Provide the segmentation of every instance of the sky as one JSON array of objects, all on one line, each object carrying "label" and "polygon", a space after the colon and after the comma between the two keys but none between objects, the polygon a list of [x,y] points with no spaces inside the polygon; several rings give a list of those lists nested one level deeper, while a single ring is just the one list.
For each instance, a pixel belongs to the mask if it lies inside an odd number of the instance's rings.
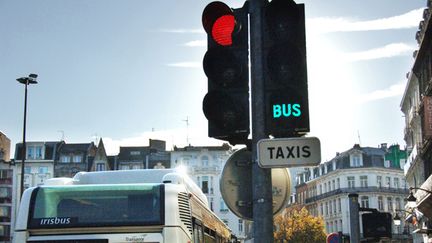
[{"label": "sky", "polygon": [[[122,0],[41,0],[35,1],[13,0],[0,0],[0,131],[10,138],[13,152],[15,144],[21,142],[23,130],[24,88],[16,79],[34,73],[38,74],[38,84],[29,86],[26,141],[58,141],[63,139],[68,143],[87,143],[103,138],[108,155],[118,154],[119,146],[148,146],[149,139],[165,140],[169,151],[174,145],[181,147],[189,144],[194,146],[219,145],[224,142],[207,137],[207,121],[202,112],[202,101],[207,91],[207,79],[202,68],[202,60],[206,50],[206,36],[201,23],[202,11],[211,0]],[[322,159],[326,161],[357,143],[366,146],[376,147],[383,143],[405,145],[403,138],[404,120],[400,104],[407,80],[406,76],[413,64],[412,52],[418,48],[415,37],[427,0],[299,0],[295,2],[305,4],[310,121],[312,131],[307,135],[320,138]],[[226,0],[226,4],[233,8],[242,7],[243,1]]]}]

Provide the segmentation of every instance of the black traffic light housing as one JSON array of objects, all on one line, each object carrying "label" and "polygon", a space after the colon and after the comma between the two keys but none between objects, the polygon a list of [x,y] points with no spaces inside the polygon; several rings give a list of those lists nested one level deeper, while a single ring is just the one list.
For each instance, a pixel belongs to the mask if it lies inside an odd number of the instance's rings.
[{"label": "black traffic light housing", "polygon": [[392,215],[389,213],[372,212],[374,213],[367,213],[362,215],[363,236],[366,238],[391,238],[392,236]]},{"label": "black traffic light housing", "polygon": [[264,55],[263,60],[265,84],[265,131],[267,135],[271,135],[275,137],[290,137],[302,135],[310,131],[309,120],[308,97],[306,56],[305,23],[304,4],[297,4],[291,0],[274,0],[266,4],[264,11],[263,36],[264,40]]},{"label": "black traffic light housing", "polygon": [[202,21],[208,36],[208,50],[204,56],[203,65],[204,72],[208,78],[208,92],[205,96],[203,102],[203,111],[208,121],[208,132],[210,137],[228,141],[232,144],[241,144],[246,143],[249,132],[249,85],[248,46],[248,16],[247,5],[239,9],[232,9],[223,3],[216,1],[207,5],[203,12]]}]

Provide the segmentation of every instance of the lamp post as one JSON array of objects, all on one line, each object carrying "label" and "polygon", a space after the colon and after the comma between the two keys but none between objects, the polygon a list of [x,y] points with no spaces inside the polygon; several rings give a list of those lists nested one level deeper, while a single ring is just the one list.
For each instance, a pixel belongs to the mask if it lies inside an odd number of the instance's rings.
[{"label": "lamp post", "polygon": [[26,125],[27,105],[27,86],[30,84],[37,84],[37,83],[36,79],[38,75],[36,74],[31,74],[27,77],[23,77],[16,79],[18,82],[25,85],[25,91],[24,108],[23,129],[23,139],[22,156],[21,173],[21,177],[20,184],[21,182],[20,189],[20,196],[21,198],[24,190],[24,178],[25,172],[24,168],[25,168],[26,147]]},{"label": "lamp post", "polygon": [[411,187],[409,188],[410,192],[409,195],[406,199],[407,203],[407,205],[409,208],[413,208],[417,207],[416,200],[416,198],[413,193],[413,190],[419,190],[424,191],[428,193],[432,194],[432,191],[419,187]]}]

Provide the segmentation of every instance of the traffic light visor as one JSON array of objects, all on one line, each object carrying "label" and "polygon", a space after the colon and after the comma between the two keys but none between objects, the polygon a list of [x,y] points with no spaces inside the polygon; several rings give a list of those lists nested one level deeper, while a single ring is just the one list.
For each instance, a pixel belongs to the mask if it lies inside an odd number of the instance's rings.
[{"label": "traffic light visor", "polygon": [[234,31],[236,25],[236,21],[232,10],[224,3],[218,1],[214,1],[207,5],[203,12],[202,19],[203,26],[205,30],[211,37],[214,41],[220,45],[224,46],[228,46],[232,45],[232,35]]},{"label": "traffic light visor", "polygon": [[[247,120],[249,110],[243,110],[248,106],[242,106],[236,105],[236,101],[232,99],[229,95],[222,92],[216,92],[211,92],[206,94],[204,98],[203,105],[203,110],[204,114],[208,120],[213,122],[218,128],[228,130],[234,132],[242,129],[243,122]],[[245,97],[246,98],[239,102],[245,101],[248,102],[248,98],[246,95]]]},{"label": "traffic light visor", "polygon": [[232,51],[225,49],[221,47],[218,47],[208,50],[204,57],[203,61],[203,65],[204,71],[208,77],[212,79],[214,83],[220,87],[242,87],[246,85],[241,82],[245,71],[243,67]]}]

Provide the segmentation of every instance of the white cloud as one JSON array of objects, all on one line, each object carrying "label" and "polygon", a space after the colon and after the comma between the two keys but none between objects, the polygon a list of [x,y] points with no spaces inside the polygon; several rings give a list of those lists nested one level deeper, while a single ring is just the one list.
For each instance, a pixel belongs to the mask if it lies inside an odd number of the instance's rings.
[{"label": "white cloud", "polygon": [[200,68],[202,67],[202,63],[198,62],[177,62],[179,63],[174,63],[168,64],[166,65],[172,67],[187,68]]},{"label": "white cloud", "polygon": [[403,43],[393,43],[385,46],[369,50],[359,52],[347,53],[342,54],[341,58],[347,61],[356,61],[369,60],[399,56],[404,55],[410,55],[416,48],[417,47],[413,46]]},{"label": "white cloud", "polygon": [[359,95],[361,96],[357,97],[357,102],[362,103],[364,103],[372,101],[379,100],[392,97],[399,96],[403,95],[406,85],[405,82],[400,82],[400,83],[393,85],[386,89],[373,91],[367,94]]},{"label": "white cloud", "polygon": [[192,47],[206,47],[207,45],[207,41],[203,39],[204,40],[200,40],[190,41],[184,44],[185,46]]},{"label": "white cloud", "polygon": [[419,8],[421,9],[416,9],[401,15],[391,17],[372,20],[362,21],[357,21],[344,18],[337,18],[327,17],[315,18],[307,19],[307,26],[308,30],[312,33],[344,32],[357,31],[383,30],[394,29],[401,29],[417,27],[422,17],[423,12],[423,8]]}]

